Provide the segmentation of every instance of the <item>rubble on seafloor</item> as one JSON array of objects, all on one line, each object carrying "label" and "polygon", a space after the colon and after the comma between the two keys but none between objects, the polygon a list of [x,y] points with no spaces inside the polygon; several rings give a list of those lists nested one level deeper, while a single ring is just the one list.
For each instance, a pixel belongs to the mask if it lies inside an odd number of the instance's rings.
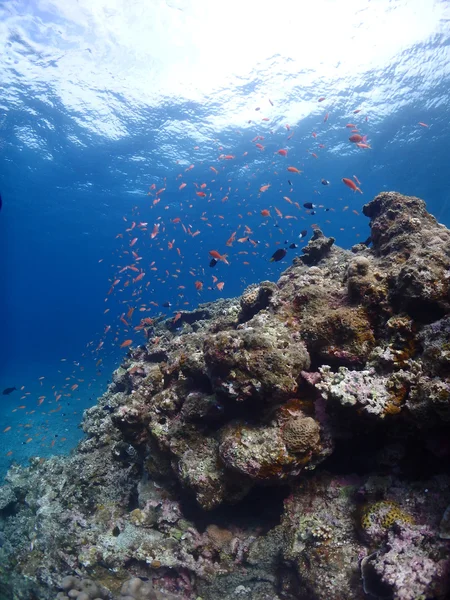
[{"label": "rubble on seafloor", "polygon": [[12,466],[0,491],[0,598],[23,600],[88,599],[319,600],[391,599],[396,600],[443,600],[450,597],[450,231],[427,213],[423,200],[391,192],[380,194],[362,210],[370,218],[372,247],[360,244],[348,251],[339,248],[319,230],[276,284],[266,281],[248,288],[242,297],[206,304],[173,320],[158,323],[147,345],[131,349],[103,397],[83,415],[84,438],[71,456],[32,460],[29,467]]}]

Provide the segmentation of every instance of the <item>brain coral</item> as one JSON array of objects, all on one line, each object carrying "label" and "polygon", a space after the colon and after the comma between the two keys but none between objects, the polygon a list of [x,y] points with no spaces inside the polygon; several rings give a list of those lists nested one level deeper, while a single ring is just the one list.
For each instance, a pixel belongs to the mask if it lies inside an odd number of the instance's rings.
[{"label": "brain coral", "polygon": [[310,417],[298,417],[288,421],[282,430],[282,436],[288,450],[295,453],[305,453],[315,449],[320,444],[320,428],[316,421]]}]

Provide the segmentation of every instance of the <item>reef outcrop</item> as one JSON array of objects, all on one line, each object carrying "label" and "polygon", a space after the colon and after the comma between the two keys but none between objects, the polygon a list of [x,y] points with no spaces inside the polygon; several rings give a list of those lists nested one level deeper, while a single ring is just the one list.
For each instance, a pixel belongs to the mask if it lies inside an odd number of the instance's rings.
[{"label": "reef outcrop", "polygon": [[201,306],[195,312],[182,311],[175,330],[172,319],[158,323],[148,345],[131,349],[99,403],[85,412],[82,425],[86,436],[71,456],[32,461],[29,467],[12,466],[0,491],[0,598],[50,600],[57,598],[145,599],[360,600],[367,598],[444,600],[450,596],[450,231],[427,212],[423,200],[391,192],[380,194],[362,210],[370,220],[372,247],[360,244],[345,251],[319,231],[277,281],[251,286],[241,297]]}]

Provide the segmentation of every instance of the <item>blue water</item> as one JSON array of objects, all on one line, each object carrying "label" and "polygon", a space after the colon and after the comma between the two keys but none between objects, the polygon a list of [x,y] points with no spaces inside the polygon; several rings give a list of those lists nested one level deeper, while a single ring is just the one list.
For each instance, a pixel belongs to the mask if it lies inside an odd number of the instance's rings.
[{"label": "blue water", "polygon": [[[0,3],[0,186],[1,302],[0,389],[13,386],[25,388],[0,399],[0,474],[14,460],[67,452],[77,441],[82,410],[94,403],[126,351],[118,348],[126,338],[142,344],[143,334],[132,330],[141,318],[197,306],[201,302],[238,295],[247,285],[265,279],[275,280],[300,250],[289,250],[285,260],[272,264],[268,259],[286,241],[306,244],[315,223],[346,249],[368,237],[368,223],[360,208],[382,190],[394,190],[422,197],[438,220],[450,227],[450,106],[448,1],[393,1],[301,2],[286,0],[277,14],[259,1],[230,1],[221,6],[205,0],[159,2],[81,1],[71,3],[17,0]],[[371,148],[360,148],[348,141],[353,122]],[[142,281],[123,286],[137,271],[117,272],[129,264],[146,272]],[[211,249],[227,254],[230,263],[209,267]],[[253,230],[249,237],[259,243],[226,243],[232,233],[245,238],[244,225]],[[353,192],[340,181],[355,176],[361,181],[362,195]],[[118,318],[131,307],[136,308],[128,330]],[[302,207],[305,201],[320,205],[313,216]],[[161,231],[152,241],[149,234],[157,222]],[[212,275],[225,284],[221,292],[213,283]],[[303,173],[288,173],[287,166],[296,166]],[[308,229],[307,239],[297,239],[302,229]],[[202,291],[195,289],[194,281],[203,281]],[[277,154],[278,149],[288,149],[288,157]],[[197,236],[186,233],[178,219]],[[136,224],[149,223],[146,232]],[[120,282],[107,294],[116,277]],[[143,260],[132,259],[133,249]],[[270,218],[259,214],[267,208]]]}]

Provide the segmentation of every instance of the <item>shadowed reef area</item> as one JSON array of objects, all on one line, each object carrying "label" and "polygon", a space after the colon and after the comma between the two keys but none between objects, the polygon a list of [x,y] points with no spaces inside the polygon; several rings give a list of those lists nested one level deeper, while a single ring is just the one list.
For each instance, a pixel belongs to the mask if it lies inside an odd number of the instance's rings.
[{"label": "shadowed reef area", "polygon": [[371,226],[371,246],[360,244],[347,251],[338,247],[319,230],[277,283],[265,282],[249,287],[240,298],[216,301],[157,324],[147,345],[131,349],[103,397],[85,413],[82,425],[85,436],[70,457],[34,458],[28,468],[12,466],[0,491],[0,598],[21,600],[118,599],[288,600],[447,599],[450,592],[450,231],[427,212],[423,200],[392,192],[380,194],[363,208]]}]

